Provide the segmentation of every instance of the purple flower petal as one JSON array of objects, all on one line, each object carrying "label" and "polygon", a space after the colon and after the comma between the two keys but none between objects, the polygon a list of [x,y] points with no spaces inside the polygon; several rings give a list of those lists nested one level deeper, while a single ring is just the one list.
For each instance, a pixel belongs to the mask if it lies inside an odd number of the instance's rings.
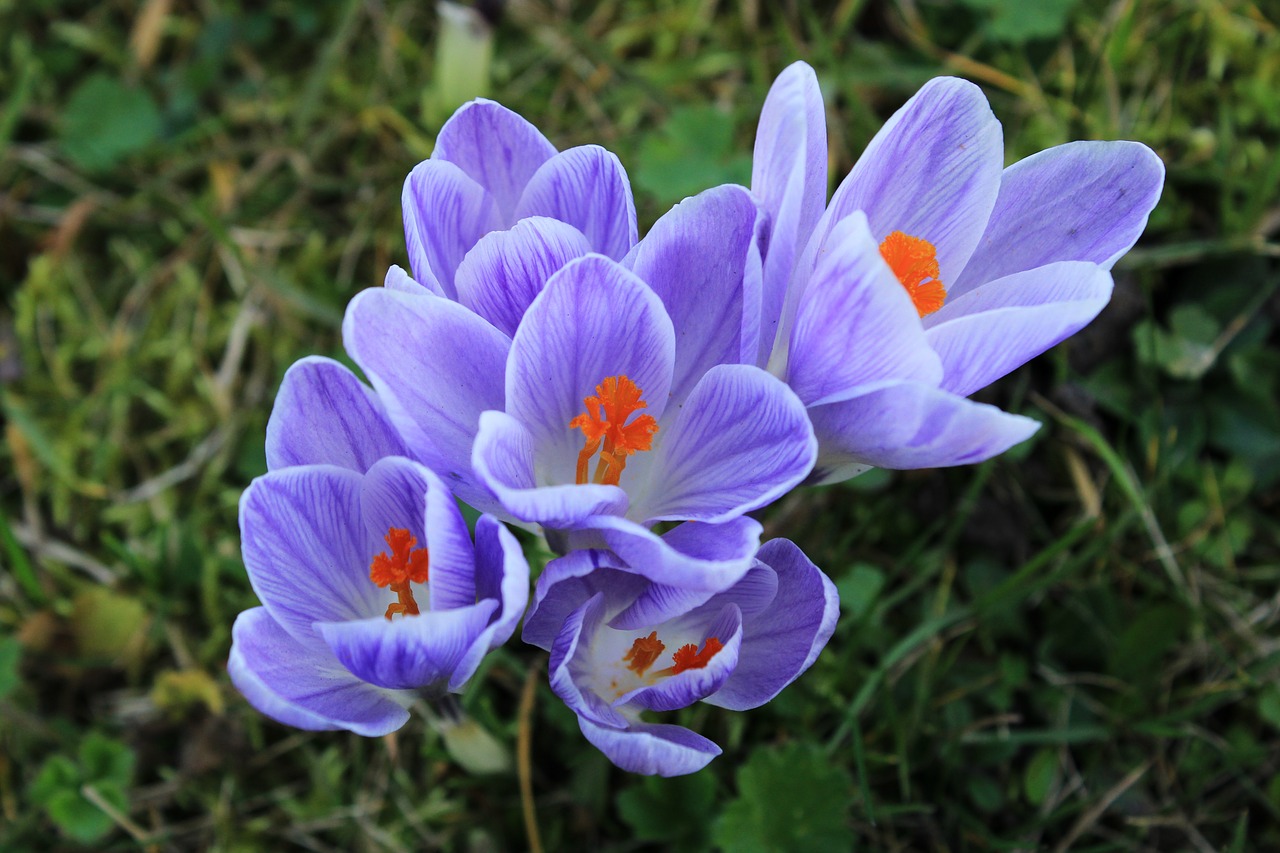
[{"label": "purple flower petal", "polygon": [[756,362],[758,349],[760,297],[760,242],[765,222],[749,193],[739,186],[719,186],[681,202],[660,218],[625,263],[659,295],[675,329],[675,362],[670,405],[680,405],[706,371],[719,363]]},{"label": "purple flower petal", "polygon": [[[929,241],[935,248],[944,286],[958,278],[985,229],[999,190],[1003,158],[1001,129],[980,88],[966,80],[942,77],[930,81],[913,97],[878,132],[833,197],[818,233],[826,235],[837,222],[857,209],[866,212],[874,238],[880,242],[895,230]],[[800,270],[808,270],[825,240],[812,240]]]},{"label": "purple flower petal", "polygon": [[507,512],[521,521],[538,523],[550,529],[571,528],[593,515],[625,513],[628,505],[627,493],[617,486],[596,484],[546,483],[547,477],[540,478],[536,469],[535,446],[533,436],[518,420],[503,412],[483,412],[473,450],[472,465],[479,480]]},{"label": "purple flower petal", "polygon": [[565,620],[571,612],[598,593],[603,595],[605,609],[616,607],[618,602],[632,601],[651,584],[644,577],[619,568],[620,560],[610,552],[596,549],[577,549],[549,562],[538,578],[533,602],[525,616],[521,638],[525,642],[549,651]]},{"label": "purple flower petal", "polygon": [[405,454],[404,444],[390,423],[383,407],[374,393],[343,365],[330,359],[313,356],[300,359],[286,373],[279,390],[266,431],[266,456],[269,470],[308,464],[332,464],[362,473],[380,458]]},{"label": "purple flower petal", "polygon": [[400,697],[360,681],[342,667],[322,644],[302,645],[279,626],[262,606],[241,612],[233,627],[233,641],[227,668],[232,681],[253,707],[281,723],[306,730],[328,730],[345,729],[364,736],[382,736],[398,729],[408,720],[407,697]]},{"label": "purple flower petal", "polygon": [[542,482],[574,483],[577,456],[584,445],[583,433],[568,424],[585,410],[584,401],[605,378],[622,375],[638,386],[647,405],[644,414],[660,419],[669,394],[674,354],[674,332],[660,300],[642,281],[613,261],[596,254],[571,262],[554,275],[529,308],[515,336],[506,368],[506,411],[522,423],[532,437],[539,477],[550,477]]},{"label": "purple flower petal", "polygon": [[509,346],[507,337],[469,310],[449,300],[417,298],[385,289],[369,289],[356,296],[348,307],[343,329],[345,347],[369,378],[388,411],[390,419],[416,458],[439,475],[459,498],[484,511],[496,505],[475,483],[470,466],[471,448],[482,411],[503,408],[502,378]]},{"label": "purple flower petal", "polygon": [[833,228],[826,253],[821,257],[802,299],[790,339],[786,370],[787,383],[807,406],[821,403],[860,385],[890,379],[921,381],[935,386],[942,377],[942,364],[927,344],[919,318],[910,296],[884,261],[862,213],[857,211]]},{"label": "purple flower petal", "polygon": [[544,163],[556,154],[556,150],[534,126],[517,114],[495,102],[477,98],[459,108],[440,130],[431,159],[452,162],[490,193],[496,203],[502,223],[495,227],[506,227],[515,222],[514,213],[517,203],[531,178]]},{"label": "purple flower petal", "polygon": [[317,623],[316,627],[338,660],[357,677],[376,686],[392,689],[437,689],[443,692],[454,671],[499,606],[496,600],[488,599],[465,608],[425,611],[418,615],[397,617],[391,620],[381,616],[355,621]]},{"label": "purple flower petal", "polygon": [[586,239],[575,227],[543,216],[519,220],[509,231],[495,231],[481,238],[459,266],[455,281],[460,302],[483,317],[507,335],[513,335],[529,305],[543,288],[549,278],[569,261],[589,253],[591,248]]},{"label": "purple flower petal", "polygon": [[[777,574],[777,595],[769,607],[743,617],[743,639],[737,666],[719,691],[704,701],[733,710],[744,710],[760,706],[774,697],[811,665],[834,631],[839,611],[839,599],[834,585],[792,542],[775,538],[762,547],[757,558]],[[718,603],[719,596],[708,604]]]},{"label": "purple flower petal", "polygon": [[[381,543],[390,528],[407,529],[417,540],[417,547],[427,547],[429,556],[429,584],[423,588],[414,583],[413,592],[421,605],[438,611],[474,604],[477,599],[475,585],[475,558],[469,532],[455,501],[443,484],[429,469],[408,459],[390,458],[381,461],[369,470],[362,484],[361,497],[364,522],[372,539]],[[395,595],[387,591],[385,604],[395,602]]]},{"label": "purple flower petal", "polygon": [[1113,288],[1110,273],[1093,263],[1064,261],[1008,276],[973,289],[937,313],[949,312],[925,333],[931,348],[940,356],[944,370],[943,389],[964,397],[987,385],[1080,330],[1106,306]]},{"label": "purple flower petal", "polygon": [[492,199],[483,187],[452,163],[433,159],[418,164],[406,179],[402,193],[402,208],[407,247],[414,278],[431,290],[437,290],[455,299],[454,274],[466,253],[486,233],[502,226]]},{"label": "purple flower petal", "polygon": [[654,450],[650,482],[645,489],[632,488],[633,516],[654,520],[724,521],[772,502],[804,479],[814,463],[816,444],[804,407],[785,384],[758,368],[747,365],[720,365],[708,371],[692,392],[673,423],[664,426]]},{"label": "purple flower petal", "polygon": [[361,522],[360,490],[363,477],[351,470],[328,466],[309,466],[277,470],[253,481],[241,497],[240,518],[243,558],[255,593],[279,625],[302,644],[317,643],[312,626],[315,622],[366,618],[385,611],[384,592],[370,581],[369,570],[376,543]]},{"label": "purple flower petal", "polygon": [[949,298],[955,298],[991,280],[1061,260],[1091,261],[1108,270],[1138,239],[1160,195],[1164,177],[1164,165],[1150,149],[1138,142],[1079,141],[1044,150],[1009,167],[1002,175],[997,202],[985,232],[972,258],[954,283],[948,282]]},{"label": "purple flower petal", "polygon": [[615,155],[598,145],[586,145],[564,151],[544,163],[530,180],[516,208],[516,219],[532,216],[545,216],[570,224],[584,234],[593,251],[620,261],[637,241],[637,221],[631,189],[625,169]]},{"label": "purple flower petal", "polygon": [[580,658],[586,654],[591,639],[601,628],[604,606],[603,595],[596,595],[586,601],[566,617],[550,651],[549,678],[552,689],[580,718],[586,717],[608,726],[624,727],[627,723],[626,718],[590,689],[582,689],[577,682],[582,674]]},{"label": "purple flower petal", "polygon": [[444,298],[445,295],[438,282],[432,277],[427,284],[420,283],[409,276],[407,272],[398,265],[392,265],[388,270],[385,276],[383,285],[385,288],[413,295],[432,295]]},{"label": "purple flower petal", "polygon": [[600,750],[618,767],[629,772],[668,777],[688,774],[700,770],[721,753],[721,749],[713,742],[683,727],[672,725],[635,723],[624,729],[604,727],[580,716],[579,725],[585,737]]},{"label": "purple flower petal", "polygon": [[[716,618],[695,634],[698,649],[705,649],[707,638],[715,638],[723,644],[721,649],[713,654],[705,666],[692,668],[663,678],[652,685],[642,687],[620,697],[615,702],[615,707],[626,704],[654,711],[672,711],[686,707],[715,693],[724,686],[740,660],[740,649],[743,639],[742,614],[734,604],[726,604]],[[674,655],[678,646],[673,642],[668,642],[666,660]]]},{"label": "purple flower petal", "polygon": [[480,601],[490,600],[499,601],[499,607],[488,626],[481,632],[458,664],[449,683],[449,690],[458,691],[473,674],[487,652],[503,644],[511,637],[528,603],[529,581],[529,567],[519,543],[511,533],[492,516],[484,515],[476,523],[476,585],[474,595]]},{"label": "purple flower petal", "polygon": [[721,524],[690,522],[677,526],[660,537],[642,526],[622,518],[599,516],[588,521],[570,538],[573,547],[608,548],[619,558],[616,566],[649,579],[652,584],[628,606],[611,619],[610,626],[622,630],[636,629],[672,619],[704,603],[712,596],[729,588],[742,579],[753,564],[761,530],[759,523],[743,515]]},{"label": "purple flower petal", "polygon": [[786,68],[774,81],[762,109],[755,142],[751,190],[769,214],[771,226],[768,251],[764,264],[760,353],[758,363],[764,363],[773,344],[784,295],[793,267],[823,213],[827,189],[827,141],[823,100],[813,69],[804,62],[796,62]]},{"label": "purple flower petal", "polygon": [[814,407],[808,410],[821,446],[813,482],[834,483],[860,472],[866,465],[902,469],[937,467],[976,463],[996,455],[1031,436],[1039,427],[1038,422],[922,384],[905,382],[884,384],[844,401]]}]

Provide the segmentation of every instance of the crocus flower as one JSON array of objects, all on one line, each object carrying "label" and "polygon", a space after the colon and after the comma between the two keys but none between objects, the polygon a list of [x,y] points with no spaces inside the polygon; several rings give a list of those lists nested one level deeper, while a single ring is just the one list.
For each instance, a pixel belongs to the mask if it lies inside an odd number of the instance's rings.
[{"label": "crocus flower", "polygon": [[[776,499],[806,476],[815,447],[802,407],[785,385],[753,365],[722,362],[752,361],[759,342],[752,297],[746,290],[759,213],[745,190],[728,187],[676,209],[627,260],[635,272],[597,253],[575,259],[556,271],[531,300],[512,338],[481,316],[449,300],[416,298],[384,288],[369,289],[352,300],[344,325],[344,344],[372,383],[396,430],[417,458],[439,473],[464,500],[488,510],[497,505],[510,518],[554,529],[573,528],[593,516],[621,516],[646,526],[661,520],[727,521]],[[526,263],[544,268],[547,254],[530,245]],[[692,215],[695,208],[722,212],[723,216]],[[688,263],[694,253],[705,265]]]},{"label": "crocus flower", "polygon": [[876,136],[823,211],[826,152],[821,99],[812,70],[799,62],[782,73],[767,98],[757,139],[753,189],[774,223],[765,263],[762,328],[774,331],[768,368],[788,382],[806,405],[821,446],[813,480],[835,482],[873,466],[916,468],[979,462],[1030,436],[1037,423],[964,398],[1084,327],[1106,304],[1113,286],[1109,269],[1136,242],[1163,187],[1163,165],[1149,148],[1134,142],[1076,142],[1043,151],[1003,170],[1002,131],[979,87],[957,78],[935,78],[899,110]]},{"label": "crocus flower", "polygon": [[620,260],[637,241],[636,215],[628,178],[616,156],[597,145],[586,145],[560,152],[527,120],[495,102],[479,98],[459,108],[440,130],[431,158],[416,166],[406,180],[402,196],[404,222],[412,279],[396,268],[386,284],[398,290],[423,290],[461,302],[486,316],[509,335],[514,329],[500,313],[510,300],[491,303],[496,284],[515,291],[541,285],[529,278],[539,272],[520,262],[527,244],[536,245],[559,257],[559,264],[592,251]]},{"label": "crocus flower", "polygon": [[747,710],[768,702],[810,666],[833,633],[839,602],[833,585],[792,542],[779,539],[762,545],[751,569],[735,585],[690,610],[657,618],[637,604],[650,584],[643,567],[630,567],[609,551],[581,550],[551,562],[540,577],[522,638],[551,652],[550,677],[553,690],[576,713],[582,733],[618,766],[632,772],[672,776],[698,771],[722,751],[712,741],[681,726],[644,721],[642,714],[682,709],[699,700],[731,710]]},{"label": "crocus flower", "polygon": [[333,465],[304,465],[279,469],[255,480],[242,497],[240,515],[244,562],[261,606],[242,612],[235,623],[228,669],[234,684],[258,710],[281,722],[308,730],[344,729],[367,736],[383,735],[400,727],[408,718],[407,706],[417,697],[431,697],[462,689],[486,653],[510,637],[527,603],[528,568],[516,539],[491,516],[482,516],[476,524],[474,545],[452,495],[430,471],[411,460],[387,456],[362,473]]},{"label": "crocus flower", "polygon": [[294,363],[285,374],[277,394],[266,432],[266,459],[269,471],[301,465],[336,465],[362,474],[385,457],[411,455],[390,421],[377,395],[341,363],[320,356],[308,356]]}]

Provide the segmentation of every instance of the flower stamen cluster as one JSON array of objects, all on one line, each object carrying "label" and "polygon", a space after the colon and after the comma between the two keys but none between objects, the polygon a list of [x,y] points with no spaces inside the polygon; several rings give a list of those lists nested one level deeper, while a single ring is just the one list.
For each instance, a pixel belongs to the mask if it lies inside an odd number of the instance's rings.
[{"label": "flower stamen cluster", "polygon": [[940,270],[934,245],[927,240],[912,236],[900,231],[893,231],[880,244],[880,253],[909,295],[920,317],[924,317],[941,309],[946,299],[946,288],[939,278]]},{"label": "flower stamen cluster", "polygon": [[585,444],[577,459],[576,484],[587,484],[590,459],[599,451],[599,458],[591,483],[617,486],[629,455],[651,449],[653,437],[660,426],[651,415],[641,415],[626,423],[633,413],[647,407],[640,388],[626,376],[610,376],[596,386],[596,394],[584,398],[585,413],[570,420],[569,429],[581,429],[585,437]]},{"label": "flower stamen cluster", "polygon": [[373,558],[370,569],[370,580],[379,587],[387,587],[398,595],[398,601],[389,605],[385,614],[385,619],[390,620],[397,614],[408,616],[420,615],[420,610],[412,592],[411,583],[425,584],[428,580],[429,553],[426,548],[414,548],[418,540],[405,528],[389,528],[385,540],[391,553],[381,552]]}]

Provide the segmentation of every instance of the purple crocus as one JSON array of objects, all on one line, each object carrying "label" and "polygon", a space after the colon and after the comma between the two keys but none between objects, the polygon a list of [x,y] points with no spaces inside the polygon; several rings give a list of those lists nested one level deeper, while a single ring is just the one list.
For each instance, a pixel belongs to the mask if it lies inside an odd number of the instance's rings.
[{"label": "purple crocus", "polygon": [[557,259],[556,268],[571,258],[593,251],[620,260],[637,241],[636,213],[627,174],[615,155],[596,145],[585,145],[558,152],[535,127],[519,115],[493,101],[478,99],[459,108],[440,130],[431,158],[416,166],[406,180],[402,196],[406,240],[413,278],[395,267],[386,284],[394,289],[432,293],[458,301],[487,317],[509,335],[519,317],[503,313],[529,288],[537,289],[553,269],[538,271],[522,261],[530,245]]},{"label": "purple crocus", "polygon": [[387,456],[362,473],[333,465],[302,465],[275,470],[255,480],[242,496],[240,516],[244,562],[261,606],[242,612],[235,622],[228,669],[233,682],[255,708],[282,723],[309,730],[345,729],[369,737],[397,730],[408,718],[407,706],[417,697],[430,698],[461,689],[487,652],[510,638],[528,600],[528,568],[516,539],[494,518],[483,515],[476,524],[474,543],[450,493],[430,471],[411,460]]},{"label": "purple crocus", "polygon": [[[486,509],[499,508],[507,517],[556,529],[574,528],[597,516],[618,516],[646,526],[661,520],[727,521],[780,497],[808,474],[816,447],[802,405],[785,385],[752,364],[721,364],[728,352],[738,361],[743,338],[742,263],[724,277],[730,284],[676,296],[684,279],[670,270],[682,257],[675,253],[656,258],[644,253],[632,259],[649,281],[598,253],[575,259],[553,274],[528,307],[512,339],[474,312],[448,300],[417,298],[380,287],[361,293],[350,304],[343,330],[346,347],[370,379],[400,436],[418,459],[439,473],[464,500]],[[739,189],[737,203],[756,213],[746,193]],[[724,326],[714,322],[737,311]],[[747,226],[741,242],[753,239]]]},{"label": "purple crocus", "polygon": [[762,338],[772,338],[767,364],[804,400],[821,447],[812,480],[833,483],[873,466],[912,468],[971,463],[996,455],[1035,432],[1038,423],[964,398],[1084,327],[1106,304],[1113,288],[1109,268],[1136,242],[1161,191],[1164,167],[1150,148],[1134,142],[1076,142],[1052,148],[1003,169],[1002,131],[979,87],[955,78],[935,78],[903,106],[878,133],[823,211],[826,155],[822,101],[812,69],[798,62],[780,74],[764,105],[756,145],[753,190],[773,222],[763,284]]},{"label": "purple crocus", "polygon": [[793,543],[778,538],[762,546],[750,570],[736,583],[693,609],[657,616],[640,604],[652,583],[643,566],[631,567],[609,551],[581,550],[551,562],[540,578],[523,633],[525,641],[550,651],[551,688],[576,713],[582,733],[618,766],[631,772],[672,776],[698,771],[722,751],[715,743],[681,726],[644,721],[643,713],[673,711],[701,701],[733,710],[746,710],[768,702],[811,665],[832,634],[838,613],[838,598],[833,584]]}]

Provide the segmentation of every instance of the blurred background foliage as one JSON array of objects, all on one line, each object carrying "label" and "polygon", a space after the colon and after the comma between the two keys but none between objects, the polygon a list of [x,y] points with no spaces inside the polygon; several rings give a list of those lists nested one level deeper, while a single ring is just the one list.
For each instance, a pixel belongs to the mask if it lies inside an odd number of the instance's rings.
[{"label": "blurred background foliage", "polygon": [[[707,771],[681,780],[644,779],[616,771],[579,736],[572,716],[545,687],[545,655],[514,643],[491,658],[462,703],[507,749],[531,735],[533,809],[546,849],[911,850],[1259,850],[1280,848],[1280,357],[1274,325],[1280,318],[1280,9],[1238,0],[850,0],[828,3],[742,0],[515,0],[494,4],[489,93],[537,123],[558,146],[602,142],[631,170],[643,228],[687,192],[748,177],[754,122],[772,76],[799,57],[816,67],[827,99],[833,177],[843,176],[882,121],[930,76],[951,72],[982,84],[1004,126],[1009,161],[1074,138],[1141,140],[1168,165],[1166,192],[1141,243],[1118,267],[1114,302],[1085,332],[980,395],[1045,422],[1038,437],[989,464],[957,470],[870,474],[842,486],[797,492],[763,514],[769,536],[793,537],[839,584],[843,613],[836,635],[813,669],[766,708],[742,715],[702,706],[674,715],[726,747]],[[234,614],[254,603],[238,554],[237,496],[264,469],[263,432],[275,387],[291,360],[315,352],[337,356],[344,302],[404,258],[398,191],[463,88],[437,60],[438,15],[430,2],[366,1],[0,0],[0,411],[0,846],[3,850],[527,850],[518,776],[471,774],[422,719],[384,740],[286,730],[253,712],[230,686],[224,669]]]}]

